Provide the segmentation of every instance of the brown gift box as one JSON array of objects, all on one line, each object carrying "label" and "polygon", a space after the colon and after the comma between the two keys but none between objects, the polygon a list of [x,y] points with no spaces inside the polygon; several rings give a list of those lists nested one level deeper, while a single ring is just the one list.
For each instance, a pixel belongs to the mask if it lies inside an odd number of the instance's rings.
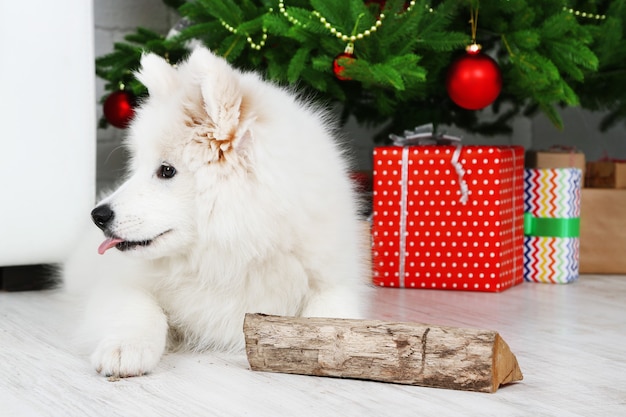
[{"label": "brown gift box", "polygon": [[621,189],[626,188],[626,162],[602,161],[604,162],[591,162],[587,163],[587,170],[585,176],[585,186],[593,188],[616,188]]},{"label": "brown gift box", "polygon": [[626,274],[626,190],[582,188],[581,193],[580,248],[580,274]]},{"label": "brown gift box", "polygon": [[553,149],[537,151],[533,150],[528,151],[525,159],[527,168],[545,169],[560,168],[579,168],[583,173],[583,178],[585,175],[585,170],[586,166],[585,161],[585,156],[582,152],[560,148]]}]

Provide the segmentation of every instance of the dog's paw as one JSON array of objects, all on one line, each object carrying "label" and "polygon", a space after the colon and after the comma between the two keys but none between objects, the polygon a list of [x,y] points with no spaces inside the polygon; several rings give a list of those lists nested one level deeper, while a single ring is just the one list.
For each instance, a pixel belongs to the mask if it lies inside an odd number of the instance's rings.
[{"label": "dog's paw", "polygon": [[101,341],[91,356],[91,361],[97,372],[108,377],[118,377],[123,378],[143,375],[153,370],[159,361],[164,349],[161,345],[142,340],[132,340],[106,339]]}]

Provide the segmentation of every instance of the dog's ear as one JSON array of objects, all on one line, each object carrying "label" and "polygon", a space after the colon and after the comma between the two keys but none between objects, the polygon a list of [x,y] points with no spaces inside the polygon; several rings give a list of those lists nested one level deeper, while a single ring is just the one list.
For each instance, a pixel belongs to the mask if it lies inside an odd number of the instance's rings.
[{"label": "dog's ear", "polygon": [[243,145],[251,136],[249,130],[254,117],[246,105],[246,98],[242,91],[240,83],[241,73],[229,65],[225,59],[214,55],[205,48],[197,48],[190,56],[188,64],[192,70],[201,75],[200,82],[201,93],[204,104],[204,109],[213,127],[213,138],[221,143],[220,148],[224,150],[230,147],[236,149]]},{"label": "dog's ear", "polygon": [[138,80],[147,88],[151,96],[167,96],[174,92],[178,86],[178,80],[176,70],[167,62],[161,57],[153,53],[143,54],[141,61],[141,69],[135,75]]}]

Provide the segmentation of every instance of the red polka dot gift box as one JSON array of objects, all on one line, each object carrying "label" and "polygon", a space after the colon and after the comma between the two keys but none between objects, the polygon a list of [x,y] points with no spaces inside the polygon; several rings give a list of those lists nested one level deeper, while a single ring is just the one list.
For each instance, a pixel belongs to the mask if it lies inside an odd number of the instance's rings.
[{"label": "red polka dot gift box", "polygon": [[373,158],[373,219],[372,223],[374,283],[379,286],[414,288],[498,292],[523,282],[524,196],[523,176],[524,168],[524,148],[516,146],[426,146],[388,146],[375,148]]}]

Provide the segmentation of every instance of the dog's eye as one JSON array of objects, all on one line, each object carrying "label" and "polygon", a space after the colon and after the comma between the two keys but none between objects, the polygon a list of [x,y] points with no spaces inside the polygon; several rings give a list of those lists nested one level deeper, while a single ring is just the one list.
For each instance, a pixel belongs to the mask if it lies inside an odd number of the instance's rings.
[{"label": "dog's eye", "polygon": [[170,165],[164,164],[159,167],[157,174],[160,178],[166,179],[170,179],[174,177],[176,173],[176,169],[172,166]]}]

